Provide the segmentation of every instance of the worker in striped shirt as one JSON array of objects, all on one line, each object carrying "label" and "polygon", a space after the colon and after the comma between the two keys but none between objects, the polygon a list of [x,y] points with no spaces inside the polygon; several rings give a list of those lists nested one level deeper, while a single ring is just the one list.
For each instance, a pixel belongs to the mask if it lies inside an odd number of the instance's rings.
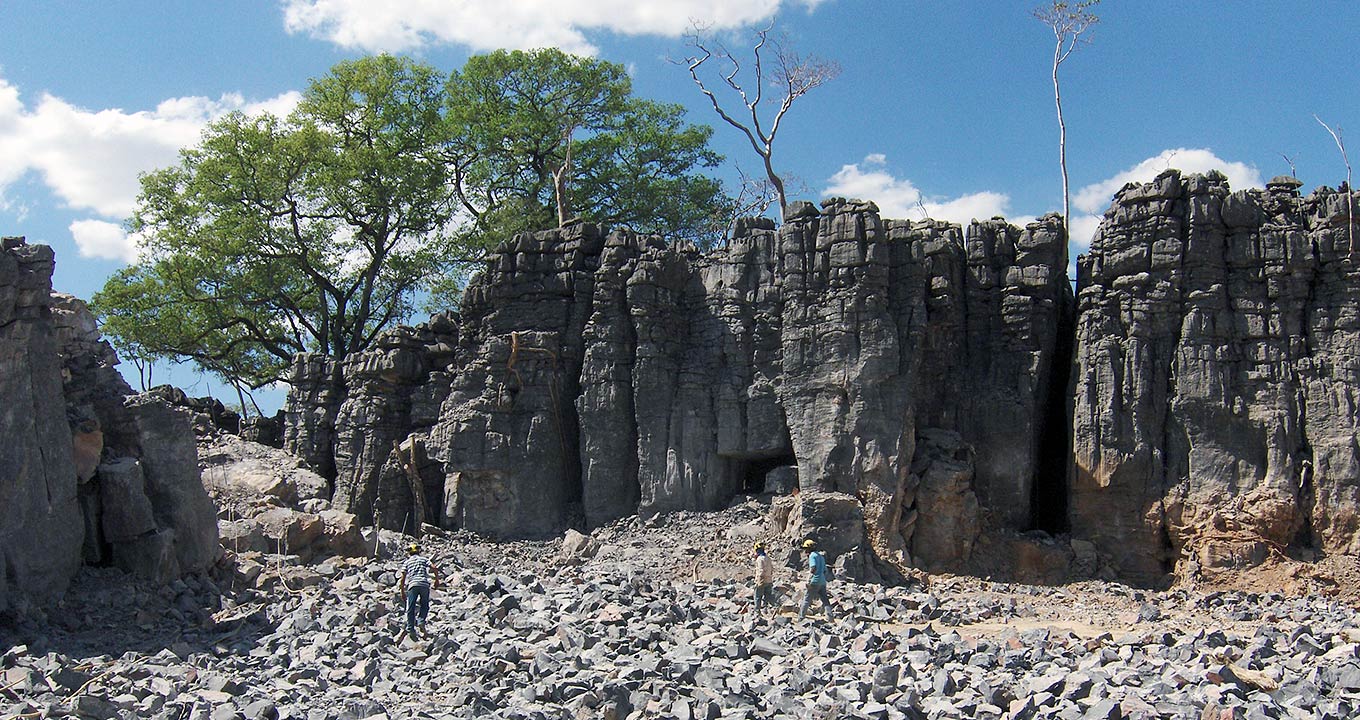
[{"label": "worker in striped shirt", "polygon": [[406,603],[406,624],[403,636],[408,632],[416,639],[420,638],[419,630],[423,629],[429,608],[430,593],[432,589],[438,589],[439,583],[438,568],[427,558],[420,554],[420,545],[413,543],[408,547],[408,557],[402,567],[401,582],[401,591]]}]

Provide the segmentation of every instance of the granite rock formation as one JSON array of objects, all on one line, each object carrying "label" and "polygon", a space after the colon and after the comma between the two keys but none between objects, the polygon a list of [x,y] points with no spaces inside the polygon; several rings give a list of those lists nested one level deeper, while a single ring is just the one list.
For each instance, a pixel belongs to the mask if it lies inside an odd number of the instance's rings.
[{"label": "granite rock formation", "polygon": [[1148,582],[1173,571],[1183,573],[1255,565],[1274,553],[1360,553],[1360,452],[1357,448],[1357,393],[1360,389],[1360,278],[1346,193],[1322,189],[1302,198],[1295,178],[1277,177],[1263,190],[1231,191],[1221,174],[1183,176],[1170,170],[1149,184],[1127,186],[1118,193],[1089,252],[1079,263],[1079,312],[1074,399],[1074,468],[1071,493],[1072,531],[1111,555],[1120,576]]},{"label": "granite rock formation", "polygon": [[218,555],[215,511],[199,480],[194,437],[185,415],[155,397],[134,394],[113,366],[118,362],[111,348],[100,337],[95,319],[78,299],[51,291],[54,258],[50,247],[26,245],[21,238],[6,238],[0,253],[0,393],[5,400],[0,426],[6,441],[0,452],[0,608],[15,594],[45,597],[62,590],[82,563],[115,565],[145,577],[164,580],[208,566]]},{"label": "granite rock formation", "polygon": [[[300,357],[288,406],[288,446],[336,479],[337,506],[363,516],[382,486],[400,486],[399,469],[414,464],[393,448],[410,439],[423,448],[411,486],[427,489],[426,521],[501,536],[544,536],[572,524],[595,527],[625,515],[722,508],[737,494],[788,485],[794,467],[798,491],[847,497],[863,533],[847,546],[881,571],[910,566],[921,476],[912,470],[918,432],[931,427],[954,433],[974,449],[966,484],[1006,528],[1029,529],[1042,505],[1064,485],[1065,463],[1043,460],[1045,434],[1065,432],[1065,412],[1058,402],[1067,378],[1061,338],[1074,313],[1061,222],[1051,215],[1023,229],[995,220],[970,225],[882,220],[873,204],[834,198],[818,208],[798,203],[780,230],[765,220],[743,221],[727,247],[705,255],[690,246],[584,224],[516,237],[498,249],[466,292],[452,352],[441,346],[441,363],[430,364],[431,342],[410,342],[408,361],[381,350],[400,390],[373,387],[360,371],[373,360],[346,360],[343,373],[311,356]],[[409,412],[418,396],[443,401],[438,415]],[[357,418],[347,407],[362,408],[371,419],[379,406],[394,408],[381,423]],[[939,502],[942,490],[930,475],[921,502]]]}]

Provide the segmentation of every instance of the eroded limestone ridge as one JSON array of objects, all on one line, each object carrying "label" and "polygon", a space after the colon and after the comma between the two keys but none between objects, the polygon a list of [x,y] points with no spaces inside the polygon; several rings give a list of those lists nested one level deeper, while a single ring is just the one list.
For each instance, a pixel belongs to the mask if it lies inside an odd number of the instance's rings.
[{"label": "eroded limestone ridge", "polygon": [[872,203],[832,199],[821,207],[798,203],[781,229],[761,219],[741,223],[727,247],[705,254],[685,245],[584,224],[516,237],[499,248],[467,290],[460,317],[394,333],[374,350],[339,364],[300,357],[287,410],[286,446],[336,478],[337,507],[392,529],[417,528],[415,519],[502,536],[547,535],[569,524],[598,526],[628,514],[723,508],[737,493],[799,490],[792,526],[820,535],[843,564],[868,578],[912,566],[960,567],[983,527],[1017,530],[1064,524],[1067,415],[1064,401],[1074,303],[1066,271],[1066,237],[1053,214],[1023,229],[995,220],[969,225],[883,220]]},{"label": "eroded limestone ridge", "polygon": [[1074,468],[1071,495],[1071,532],[1096,541],[1123,577],[1144,581],[1174,570],[1191,575],[1202,569],[1244,567],[1282,553],[1355,555],[1360,549],[1360,451],[1357,447],[1357,394],[1360,390],[1360,247],[1350,246],[1355,232],[1345,193],[1324,188],[1301,198],[1297,179],[1278,177],[1264,190],[1231,191],[1221,174],[1183,176],[1170,170],[1149,184],[1127,186],[1118,193],[1088,254],[1080,260],[1074,396]]},{"label": "eroded limestone ridge", "polygon": [[113,565],[143,577],[164,581],[208,566],[219,554],[215,507],[200,482],[194,434],[186,417],[155,396],[134,394],[115,368],[117,360],[83,301],[51,290],[54,256],[51,247],[26,244],[23,238],[4,238],[0,250],[0,447],[0,611],[19,593],[41,598],[62,590],[82,564]]}]

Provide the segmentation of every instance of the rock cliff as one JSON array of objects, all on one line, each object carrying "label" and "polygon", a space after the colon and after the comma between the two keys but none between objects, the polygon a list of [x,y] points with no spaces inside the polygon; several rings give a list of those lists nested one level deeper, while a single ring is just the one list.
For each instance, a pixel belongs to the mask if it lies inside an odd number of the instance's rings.
[{"label": "rock cliff", "polygon": [[[1067,243],[1060,219],[1050,214],[1022,229],[995,219],[968,225],[881,219],[874,204],[840,199],[792,205],[781,228],[766,220],[741,221],[727,246],[705,254],[686,244],[583,224],[517,236],[497,249],[468,288],[460,311],[386,333],[368,351],[339,360],[299,355],[285,412],[284,445],[330,484],[316,490],[339,519],[419,534],[432,525],[503,537],[550,536],[567,527],[598,528],[624,516],[723,508],[740,494],[774,494],[770,521],[786,535],[817,535],[845,576],[890,581],[913,568],[1021,575],[1046,582],[1093,574],[1152,584],[1252,566],[1277,557],[1360,556],[1360,442],[1356,441],[1360,294],[1347,194],[1324,188],[1302,197],[1293,178],[1277,178],[1264,190],[1232,191],[1219,174],[1183,176],[1171,170],[1153,182],[1121,189],[1079,268],[1075,298],[1066,273]],[[17,589],[44,595],[59,589],[83,560],[162,578],[205,566],[217,553],[213,508],[199,482],[188,423],[157,396],[132,396],[82,302],[50,292],[51,250],[8,239],[0,258],[0,382],[9,443],[0,453],[0,605]],[[241,529],[250,544],[273,535]],[[215,405],[199,413],[220,425]]]},{"label": "rock cliff", "polygon": [[5,238],[0,255],[0,430],[6,440],[0,447],[0,609],[18,594],[45,597],[62,590],[81,564],[115,565],[143,576],[163,580],[206,567],[218,554],[215,510],[199,479],[195,441],[186,416],[155,397],[134,394],[113,366],[118,362],[82,301],[52,291],[53,253],[49,247],[25,244],[22,238]]},{"label": "rock cliff", "polygon": [[[949,564],[958,558],[934,546],[941,539],[967,548],[981,523],[946,520],[955,508],[991,507],[996,526],[1022,531],[1064,514],[1065,445],[1045,446],[1044,436],[1067,433],[1063,396],[1069,359],[1064,341],[1074,315],[1061,222],[1051,215],[1023,229],[995,220],[970,225],[882,220],[873,204],[835,199],[818,208],[798,203],[781,229],[761,220],[742,222],[728,246],[706,255],[689,246],[583,224],[518,236],[498,249],[467,291],[452,343],[434,343],[429,327],[398,330],[379,345],[409,348],[409,362],[385,355],[403,390],[378,389],[350,368],[372,361],[348,359],[341,374],[312,357],[300,357],[289,402],[287,446],[336,478],[337,507],[367,518],[384,484],[384,475],[416,474],[408,487],[426,490],[426,521],[498,535],[545,535],[569,524],[600,525],[627,514],[723,508],[737,493],[796,488],[806,498],[797,527],[812,527],[826,511],[862,530],[833,550],[855,556],[868,576],[921,564]],[[915,461],[918,433],[933,427],[971,447],[957,475],[940,462]],[[415,395],[443,403],[437,415],[410,412]],[[377,433],[347,407],[386,414]],[[415,527],[409,513],[379,519],[388,528]],[[426,454],[393,453],[407,438]],[[918,528],[931,542],[913,543]]]},{"label": "rock cliff", "polygon": [[[584,224],[517,237],[499,248],[469,290],[451,342],[400,340],[417,361],[386,361],[406,390],[378,390],[347,368],[341,382],[300,382],[291,400],[293,446],[337,477],[337,494],[362,516],[381,486],[406,499],[425,492],[425,521],[500,535],[541,535],[567,525],[596,526],[627,514],[719,508],[739,493],[798,491],[799,499],[779,506],[789,532],[818,532],[866,576],[907,566],[948,570],[997,566],[997,557],[973,563],[973,548],[1029,557],[1038,574],[1099,573],[1144,582],[1257,564],[1270,557],[1360,553],[1360,461],[1356,431],[1358,288],[1345,193],[1323,189],[1303,198],[1293,178],[1276,178],[1265,191],[1231,191],[1223,176],[1165,173],[1150,184],[1126,186],[1117,196],[1089,253],[1080,260],[1075,301],[1066,275],[1066,237],[1056,215],[1019,229],[996,219],[969,225],[883,220],[871,203],[840,200],[792,206],[783,228],[759,219],[740,223],[727,247],[711,252]],[[1075,542],[1056,556],[1014,534],[1034,529],[1071,532]],[[378,434],[347,418],[339,397],[363,397],[367,414],[387,412]],[[408,499],[381,521],[390,528],[412,525]],[[335,378],[304,357],[299,378]],[[415,396],[425,398],[423,414],[404,415]],[[364,448],[325,438],[366,437]]]},{"label": "rock cliff", "polygon": [[1118,193],[1089,252],[1079,263],[1079,317],[1076,341],[1071,517],[1073,534],[1090,539],[1112,557],[1119,575],[1147,582],[1171,572],[1189,573],[1254,565],[1274,554],[1360,553],[1360,452],[1357,448],[1357,393],[1360,387],[1360,279],[1346,194],[1323,189],[1301,198],[1294,178],[1278,177],[1264,190],[1231,191],[1221,174],[1188,177],[1170,170],[1149,184],[1127,186]]}]

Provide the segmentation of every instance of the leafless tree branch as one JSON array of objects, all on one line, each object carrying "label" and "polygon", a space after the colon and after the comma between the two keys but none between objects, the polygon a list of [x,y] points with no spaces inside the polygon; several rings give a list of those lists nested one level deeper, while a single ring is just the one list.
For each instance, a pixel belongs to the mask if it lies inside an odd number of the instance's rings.
[{"label": "leafless tree branch", "polygon": [[[686,38],[686,44],[695,51],[684,60],[693,82],[708,100],[719,118],[742,133],[762,162],[767,180],[779,207],[781,219],[788,202],[784,179],[774,170],[773,149],[782,121],[797,99],[839,75],[842,70],[837,63],[810,56],[804,56],[792,50],[784,37],[771,37],[772,26],[757,31],[751,54],[753,58],[751,73],[743,74],[744,64],[719,43],[709,38],[706,29],[695,25]],[[749,120],[739,120],[730,113],[705,79],[711,71],[744,108],[739,114],[749,116]],[[771,117],[765,107],[771,102],[764,93],[767,82],[777,86],[783,91]],[[766,68],[767,46],[774,49],[774,68]],[[768,130],[764,121],[769,116]]]},{"label": "leafless tree branch", "polygon": [[1355,252],[1354,236],[1355,220],[1353,204],[1354,193],[1352,183],[1352,171],[1344,144],[1342,129],[1339,124],[1335,130],[1314,113],[1314,117],[1332,137],[1338,148],[1346,169],[1346,186],[1348,241],[1348,254]]}]

